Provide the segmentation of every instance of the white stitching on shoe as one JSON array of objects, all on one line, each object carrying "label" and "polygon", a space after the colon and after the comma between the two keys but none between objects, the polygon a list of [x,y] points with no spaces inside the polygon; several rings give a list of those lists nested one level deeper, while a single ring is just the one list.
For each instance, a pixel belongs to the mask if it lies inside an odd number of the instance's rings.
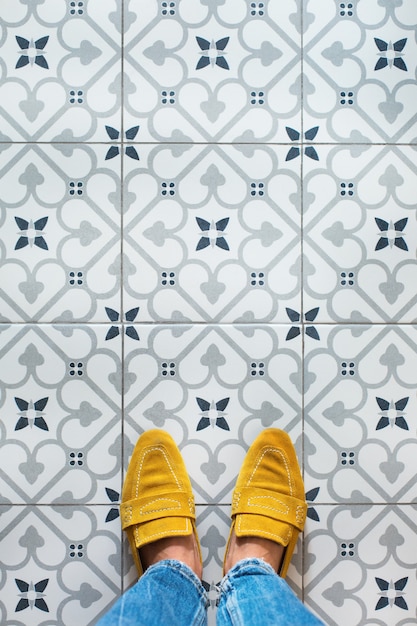
[{"label": "white stitching on shoe", "polygon": [[303,523],[305,520],[306,515],[305,508],[306,507],[298,506],[297,505],[296,512],[296,519],[297,523]]},{"label": "white stitching on shoe", "polygon": [[161,446],[154,446],[145,450],[143,455],[138,469],[137,476],[135,492],[136,497],[138,497],[139,484],[142,470],[147,454],[154,451],[158,451],[162,453],[169,468],[174,478],[178,488],[182,491],[182,485],[178,479],[169,460],[169,458],[165,452],[164,448]]},{"label": "white stitching on shoe", "polygon": [[258,460],[247,483],[248,486],[253,479],[256,472],[266,453],[271,452],[279,454],[284,464],[286,470],[288,481],[288,486],[290,491],[290,495],[293,495],[294,490],[293,485],[291,473],[289,469],[289,465],[288,464],[286,455],[278,448],[271,447],[269,448],[264,448],[261,455]]},{"label": "white stitching on shoe", "polygon": [[[176,530],[162,531],[151,535],[147,535],[147,539],[151,538],[164,536],[164,537],[169,535],[178,534],[183,536],[184,532],[189,532],[190,522],[188,518],[182,518],[186,523],[185,528]],[[135,525],[133,528],[134,533],[137,543],[140,543],[139,534],[139,525]]]},{"label": "white stitching on shoe", "polygon": [[[266,454],[271,452],[279,455],[280,456],[286,471],[289,491],[291,496],[294,496],[294,491],[295,491],[292,477],[286,455],[278,448],[274,447],[269,447],[263,449],[261,454],[258,459],[248,480],[244,486],[249,486],[252,481],[259,466]],[[293,532],[291,525],[285,538],[272,532],[266,531],[263,529],[251,528],[250,532],[257,532],[279,539],[285,543],[291,539]],[[304,521],[304,507],[296,506],[296,517],[297,523]],[[234,494],[233,501],[233,506],[237,508],[242,494],[239,492]],[[238,530],[242,532],[241,527],[241,518],[239,514],[236,521]],[[269,507],[258,505],[263,507],[262,508],[274,510],[273,507]],[[250,504],[249,499],[248,501],[249,506],[257,506],[254,504]],[[270,497],[268,496],[256,496],[259,497]],[[287,511],[286,515],[288,515],[288,506]]]},{"label": "white stitching on shoe", "polygon": [[236,493],[235,491],[233,494],[233,500],[232,504],[233,508],[237,508],[241,497],[241,492]]},{"label": "white stitching on shoe", "polygon": [[[161,497],[154,500],[150,501],[140,509],[140,515],[147,515],[153,513],[164,511],[179,509],[181,508],[181,503],[177,500]],[[175,506],[169,506],[161,508],[156,508],[144,511],[147,507],[159,501],[170,502],[175,503]]]},{"label": "white stitching on shoe", "polygon": [[[247,505],[249,506],[262,508],[268,510],[281,512],[284,515],[288,516],[291,510],[289,506],[283,502],[278,499],[268,495],[266,496],[253,496],[252,498],[248,498]],[[277,504],[281,506],[282,508],[272,506],[268,506],[264,504],[259,504],[255,502],[251,503],[251,500],[257,499],[265,498],[269,500],[274,500]]]},{"label": "white stitching on shoe", "polygon": [[[172,511],[177,510],[181,508],[181,502],[170,498],[162,497],[148,502],[139,510],[139,514],[145,516],[154,513],[165,511]],[[130,522],[133,516],[133,505],[124,505],[123,522],[126,523]],[[170,502],[177,504],[175,506],[169,507],[157,508],[146,510],[143,509],[159,501]],[[191,516],[195,514],[195,507],[193,498],[188,498],[188,505]]]},{"label": "white stitching on shoe", "polygon": [[259,537],[260,536],[268,535],[277,539],[279,539],[285,544],[291,539],[293,532],[292,526],[289,527],[286,537],[282,537],[282,536],[272,532],[267,531],[263,529],[250,527],[250,529],[246,528],[243,531],[241,528],[241,516],[238,515],[237,524],[238,531],[242,532],[248,531],[258,533],[260,533]]},{"label": "white stitching on shoe", "polygon": [[127,523],[132,519],[133,513],[133,508],[130,504],[129,506],[125,506],[124,509],[123,521],[126,523]]}]

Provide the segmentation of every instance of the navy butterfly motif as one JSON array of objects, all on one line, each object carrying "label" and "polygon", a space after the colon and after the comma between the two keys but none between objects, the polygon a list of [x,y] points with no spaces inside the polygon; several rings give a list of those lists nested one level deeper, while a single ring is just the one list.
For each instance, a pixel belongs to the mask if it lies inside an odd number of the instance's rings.
[{"label": "navy butterfly motif", "polygon": [[216,246],[224,250],[229,250],[229,246],[223,234],[229,222],[229,218],[224,218],[216,222],[209,222],[200,217],[196,217],[197,225],[198,223],[202,235],[197,244],[196,250],[201,250],[211,245]]},{"label": "navy butterfly motif", "polygon": [[[197,396],[196,400],[198,405],[202,412],[202,415],[197,426],[197,431],[207,428],[211,425],[212,427],[216,426],[224,430],[231,430],[223,414],[229,402],[230,398],[225,398],[215,403],[211,403]],[[209,416],[209,412],[214,410],[217,411],[217,417]]]},{"label": "navy butterfly motif", "polygon": [[229,40],[229,37],[225,37],[215,42],[212,40],[211,42],[201,37],[196,36],[196,40],[201,50],[201,56],[196,67],[197,70],[204,68],[211,64],[212,66],[216,65],[224,69],[229,70],[229,66],[224,56],[223,52]]},{"label": "navy butterfly motif", "polygon": [[16,68],[21,68],[29,64],[35,64],[45,69],[49,69],[49,66],[43,53],[42,53],[49,39],[49,36],[43,37],[35,41],[30,41],[20,36],[16,36],[17,42],[21,51],[25,51],[25,54],[21,53],[16,64]]}]

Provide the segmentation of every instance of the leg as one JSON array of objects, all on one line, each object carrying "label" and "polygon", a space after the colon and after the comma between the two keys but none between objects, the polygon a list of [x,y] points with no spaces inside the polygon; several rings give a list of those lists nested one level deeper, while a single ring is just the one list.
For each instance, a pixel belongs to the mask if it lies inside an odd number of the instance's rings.
[{"label": "leg", "polygon": [[113,606],[109,611],[95,626],[203,626],[207,623],[207,598],[206,593],[200,581],[194,572],[187,566],[179,561],[171,560],[165,560],[157,563],[149,568],[134,586],[127,591]]},{"label": "leg", "polygon": [[191,484],[178,448],[168,434],[158,430],[146,431],[139,439],[130,461],[123,487],[121,510],[122,525],[127,534],[139,578],[138,582],[119,599],[109,612],[98,622],[97,626],[202,626],[206,624],[207,595],[201,582],[202,563],[200,546],[195,526],[195,508]]},{"label": "leg", "polygon": [[217,616],[217,626],[323,626],[322,622],[311,613],[296,596],[285,581],[277,575],[269,564],[256,558],[242,560],[233,567],[221,583],[221,593]]},{"label": "leg", "polygon": [[295,451],[288,435],[276,429],[267,429],[258,436],[250,448],[240,471],[232,499],[232,524],[224,561],[224,578],[221,584],[221,592],[217,620],[218,626],[319,626],[323,624],[307,610],[283,579],[286,574],[299,532],[303,529],[307,510],[304,493],[304,487]]}]

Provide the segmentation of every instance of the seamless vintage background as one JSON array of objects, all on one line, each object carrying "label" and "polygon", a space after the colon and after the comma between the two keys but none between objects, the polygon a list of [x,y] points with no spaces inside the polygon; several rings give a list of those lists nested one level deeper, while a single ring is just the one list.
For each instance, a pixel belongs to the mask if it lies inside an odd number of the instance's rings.
[{"label": "seamless vintage background", "polygon": [[219,581],[233,484],[247,447],[262,428],[273,426],[287,430],[296,444],[305,479],[310,516],[290,570],[290,583],[306,604],[330,626],[417,624],[417,491],[416,487],[417,341],[417,157],[416,8],[415,0],[141,0],[0,0],[0,623],[15,626],[93,624],[134,579],[133,563],[121,535],[118,507],[124,469],[140,432],[156,426],[168,430],[179,444],[191,475],[197,503],[206,584],[211,596],[210,623],[215,623],[215,584]]}]

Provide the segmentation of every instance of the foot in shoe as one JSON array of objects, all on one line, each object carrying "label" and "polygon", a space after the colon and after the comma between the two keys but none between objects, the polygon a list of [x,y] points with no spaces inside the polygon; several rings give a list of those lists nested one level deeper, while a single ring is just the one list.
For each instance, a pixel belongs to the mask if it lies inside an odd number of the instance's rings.
[{"label": "foot in shoe", "polygon": [[162,560],[176,560],[184,563],[193,570],[197,576],[201,581],[202,575],[202,566],[194,535],[189,536],[167,537],[145,545],[140,548],[140,556],[144,570],[156,563]]},{"label": "foot in shoe", "polygon": [[240,560],[248,558],[256,558],[261,559],[268,563],[277,572],[279,571],[283,557],[285,548],[279,544],[268,539],[257,537],[237,537],[233,531],[232,533],[225,562],[225,574]]}]

